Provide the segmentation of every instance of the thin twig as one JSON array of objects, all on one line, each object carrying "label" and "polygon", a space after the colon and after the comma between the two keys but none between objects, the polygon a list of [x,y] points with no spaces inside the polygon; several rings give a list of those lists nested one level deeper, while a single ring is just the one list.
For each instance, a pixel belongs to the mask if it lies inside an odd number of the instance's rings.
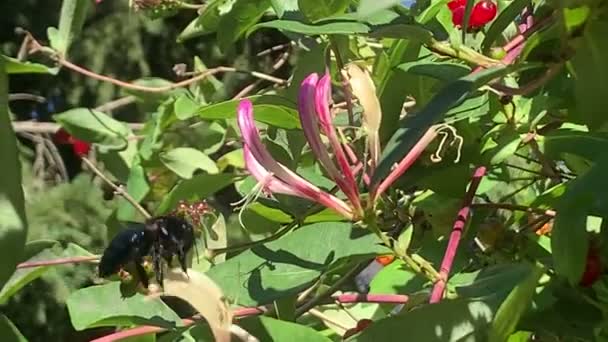
[{"label": "thin twig", "polygon": [[238,337],[241,341],[246,342],[259,342],[259,340],[244,329],[237,325],[233,324],[232,324],[229,329],[229,330],[234,336]]},{"label": "thin twig", "polygon": [[23,100],[27,101],[31,101],[41,103],[45,103],[46,99],[44,97],[32,94],[26,93],[13,93],[8,95],[8,98],[9,102],[16,101],[23,101]]},{"label": "thin twig", "polygon": [[107,184],[113,188],[117,195],[120,195],[145,217],[147,219],[153,218],[123,187],[117,185],[104,175],[90,160],[86,158],[82,158],[82,160],[87,166],[93,172]]},{"label": "thin twig", "polygon": [[437,53],[455,58],[486,68],[504,65],[503,61],[496,60],[488,57],[475,51],[474,50],[463,45],[455,47],[448,43],[435,40],[436,39],[431,39],[426,45],[427,48],[436,53]]},{"label": "thin twig", "polygon": [[486,172],[486,168],[482,166],[476,169],[473,175],[469,189],[465,196],[460,210],[454,223],[453,227],[439,273],[440,277],[436,282],[431,292],[430,303],[436,303],[440,301],[443,296],[444,291],[447,281],[459,244],[464,228],[469,217],[471,206],[474,196],[481,181]]},{"label": "thin twig", "polygon": [[504,94],[513,96],[516,95],[527,95],[531,93],[544,85],[560,72],[562,68],[563,64],[552,64],[541,76],[531,81],[527,84],[518,88],[510,87],[499,83],[491,84],[491,87],[503,93]]},{"label": "thin twig", "polygon": [[556,211],[548,209],[547,210],[538,208],[534,208],[526,206],[507,203],[475,203],[471,204],[471,208],[480,208],[501,209],[517,211],[524,211],[528,213],[532,213],[546,215],[546,216],[555,217]]},{"label": "thin twig", "polygon": [[66,166],[60,153],[57,147],[51,140],[50,136],[48,136],[48,133],[42,133],[44,137],[43,141],[50,155],[51,159],[56,167],[57,167],[58,171],[61,176],[63,181],[67,181],[69,178]]},{"label": "thin twig", "polygon": [[[259,79],[244,88],[232,98],[233,100],[240,99],[248,94],[252,91],[264,81],[263,79]],[[287,61],[291,52],[287,51],[281,55],[271,68],[272,72],[274,72],[283,66]]]},{"label": "thin twig", "polygon": [[259,72],[242,70],[232,67],[221,66],[206,70],[193,77],[170,85],[159,87],[153,87],[141,85],[123,81],[107,76],[99,74],[75,64],[62,58],[58,58],[56,62],[67,68],[91,78],[110,83],[123,88],[138,91],[152,93],[161,93],[188,86],[197,82],[199,82],[206,78],[219,73],[233,72],[240,73],[245,73],[257,78],[263,79],[278,84],[283,85],[288,84],[286,80]]},{"label": "thin twig", "polygon": [[310,300],[299,307],[295,310],[295,317],[299,317],[308,311],[316,306],[325,299],[330,297],[356,273],[359,271],[359,267],[354,267],[345,274],[338,280],[322,293],[314,297]]},{"label": "thin twig", "polygon": [[[58,131],[61,127],[59,124],[51,122],[22,121],[12,121],[13,130],[18,133],[22,132],[39,133],[54,133]],[[140,130],[144,128],[144,124],[136,123],[127,123],[127,126],[133,130]]]},{"label": "thin twig", "polygon": [[60,258],[48,260],[35,261],[29,262],[24,262],[17,265],[16,268],[19,269],[39,267],[46,266],[52,266],[68,264],[74,264],[88,262],[98,262],[100,256],[96,255],[94,256],[84,256],[74,257]]},{"label": "thin twig", "polygon": [[43,53],[56,61],[59,65],[93,79],[110,83],[123,88],[137,91],[153,93],[161,93],[188,86],[215,74],[228,72],[245,73],[257,78],[263,79],[277,84],[284,85],[288,83],[286,80],[259,72],[253,71],[243,70],[232,67],[221,66],[206,70],[193,77],[167,86],[159,87],[150,87],[120,80],[104,75],[96,73],[83,67],[70,62],[54,50],[49,47],[42,45],[27,32],[26,40],[29,38],[29,52],[32,53],[38,52]]},{"label": "thin twig", "polygon": [[279,238],[289,232],[298,225],[296,221],[292,221],[292,222],[284,226],[271,236],[258,240],[234,246],[224,247],[226,248],[208,249],[206,251],[206,256],[209,260],[213,260],[217,255],[233,252],[237,252],[251,248],[256,246],[262,244],[273,241]]},{"label": "thin twig", "polygon": [[117,99],[111,101],[98,106],[94,109],[95,111],[104,112],[110,112],[116,109],[130,104],[135,102],[137,97],[133,96],[126,96],[121,98]]},{"label": "thin twig", "polygon": [[269,54],[275,51],[278,51],[286,49],[296,44],[295,42],[291,41],[289,43],[281,44],[277,45],[267,49],[261,51],[256,54],[256,57],[261,57],[265,55]]},{"label": "thin twig", "polygon": [[308,311],[309,314],[321,320],[322,321],[338,327],[344,330],[348,330],[350,328],[345,326],[342,323],[337,321],[326,315],[322,312],[318,310],[313,308]]}]

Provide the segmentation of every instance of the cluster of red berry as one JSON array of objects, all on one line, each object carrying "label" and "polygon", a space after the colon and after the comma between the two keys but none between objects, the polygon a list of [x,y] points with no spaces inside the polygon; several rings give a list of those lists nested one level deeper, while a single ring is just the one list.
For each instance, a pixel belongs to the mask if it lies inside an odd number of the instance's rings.
[{"label": "cluster of red berry", "polygon": [[171,212],[172,215],[179,215],[188,216],[191,220],[194,226],[199,226],[201,217],[211,211],[210,207],[205,200],[188,203],[182,199],[178,204],[177,208]]},{"label": "cluster of red berry", "polygon": [[[473,30],[477,30],[484,26],[495,18],[497,13],[497,6],[492,0],[483,0],[476,3],[472,9],[468,25],[468,29]],[[453,0],[447,3],[448,7],[452,13],[452,21],[455,26],[460,27],[462,26],[464,17],[467,0]]]},{"label": "cluster of red berry", "polygon": [[593,245],[591,245],[588,251],[585,268],[584,272],[579,283],[582,287],[589,287],[593,285],[601,276],[603,271],[603,267],[599,251],[597,247]]},{"label": "cluster of red berry", "polygon": [[81,157],[87,156],[91,148],[91,144],[87,142],[78,139],[74,137],[62,128],[60,128],[54,135],[54,141],[58,144],[67,144],[72,145],[73,152],[78,156]]}]

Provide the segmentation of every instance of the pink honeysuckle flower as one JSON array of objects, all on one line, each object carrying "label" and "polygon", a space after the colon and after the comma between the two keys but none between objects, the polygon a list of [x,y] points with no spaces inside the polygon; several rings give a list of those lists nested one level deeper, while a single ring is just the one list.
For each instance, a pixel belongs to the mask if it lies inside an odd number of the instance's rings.
[{"label": "pink honeysuckle flower", "polygon": [[[362,213],[357,185],[351,168],[347,161],[343,150],[340,144],[331,120],[328,103],[331,85],[329,75],[325,75],[320,81],[317,74],[311,74],[302,82],[298,101],[300,119],[304,133],[311,149],[328,174],[336,183],[343,193],[348,197],[356,212]],[[330,156],[326,147],[321,140],[319,126],[320,122],[322,129],[329,140],[341,170],[338,169]]]},{"label": "pink honeysuckle flower", "polygon": [[250,100],[245,99],[240,102],[237,113],[238,124],[243,137],[244,147],[244,155],[247,168],[251,174],[267,191],[295,196],[307,199],[321,204],[335,211],[348,219],[353,219],[353,215],[352,208],[340,199],[322,190],[300,176],[275,160],[262,143],[260,139],[260,134],[254,123],[253,116],[253,107]]},{"label": "pink honeysuckle flower", "polygon": [[[261,142],[259,132],[253,121],[253,107],[250,100],[242,100],[239,105],[237,116],[244,143],[244,157],[247,169],[266,192],[286,194],[303,198],[319,203],[337,212],[350,220],[359,220],[364,216],[358,186],[355,175],[365,164],[369,165],[367,160],[359,161],[349,145],[341,143],[332,121],[329,105],[331,98],[331,81],[328,73],[319,79],[318,74],[312,73],[302,81],[298,101],[299,116],[304,134],[313,153],[321,165],[348,199],[350,204],[320,189],[275,160]],[[437,127],[432,127],[428,131],[412,149],[379,184],[371,185],[368,208],[373,208],[380,195],[414,163],[423,151],[437,135]],[[333,158],[321,138],[321,132],[327,137]],[[370,175],[363,174],[363,179],[369,184]],[[376,116],[379,121],[381,113],[377,111]]]},{"label": "pink honeysuckle flower", "polygon": [[355,174],[353,169],[349,163],[344,148],[340,142],[332,121],[332,117],[329,107],[329,102],[331,98],[331,80],[330,76],[327,72],[317,83],[315,95],[315,107],[322,130],[327,137],[330,143],[344,179],[342,181],[343,185],[341,189],[349,199],[356,210],[362,210],[357,183],[355,179]]}]

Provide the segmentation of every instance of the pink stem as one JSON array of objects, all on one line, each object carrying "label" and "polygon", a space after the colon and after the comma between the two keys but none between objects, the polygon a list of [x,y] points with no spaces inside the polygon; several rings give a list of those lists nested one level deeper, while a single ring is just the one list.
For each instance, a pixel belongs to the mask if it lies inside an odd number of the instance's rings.
[{"label": "pink stem", "polygon": [[[331,297],[342,304],[353,303],[374,303],[397,304],[404,304],[408,302],[409,297],[405,295],[387,294],[342,294]],[[135,328],[124,330],[114,333],[93,340],[90,342],[112,342],[121,340],[132,337],[159,333],[167,330],[163,328],[154,326],[140,326]],[[260,307],[248,307],[236,309],[233,313],[233,317],[237,318],[264,314],[268,311],[267,307],[262,306]],[[184,326],[189,326],[197,322],[192,319],[183,319]]]},{"label": "pink stem", "polygon": [[378,197],[400,177],[401,177],[418,158],[420,155],[435,138],[437,134],[435,127],[430,127],[402,160],[397,164],[387,177],[381,182],[377,188],[373,189],[370,197],[371,199],[371,203],[375,203]]},{"label": "pink stem", "polygon": [[373,303],[396,304],[406,304],[409,300],[409,296],[405,295],[389,294],[343,294],[334,297],[337,301],[343,304],[350,303]]},{"label": "pink stem", "polygon": [[469,216],[472,202],[477,189],[482,179],[486,172],[485,166],[481,166],[476,169],[472,178],[470,186],[463,200],[462,206],[453,225],[453,227],[440,269],[438,281],[435,284],[431,292],[430,303],[436,303],[440,301],[443,296],[444,291],[447,281],[459,244],[462,233]]}]

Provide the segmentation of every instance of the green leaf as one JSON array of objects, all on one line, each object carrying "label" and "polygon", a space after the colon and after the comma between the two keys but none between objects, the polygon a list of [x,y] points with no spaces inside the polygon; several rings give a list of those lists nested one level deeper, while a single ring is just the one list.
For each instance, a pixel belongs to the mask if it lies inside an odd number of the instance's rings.
[{"label": "green leaf", "polygon": [[3,341],[8,342],[27,342],[27,340],[21,333],[15,325],[4,315],[0,313],[0,336],[2,336]]},{"label": "green leaf", "polygon": [[69,47],[73,41],[80,33],[88,12],[91,1],[87,0],[63,0],[59,22],[59,30],[51,27],[46,31],[50,42],[51,47],[62,55],[66,57]]},{"label": "green leaf", "polygon": [[[0,305],[6,303],[10,298],[13,295],[22,288],[45,273],[48,270],[53,266],[39,266],[41,267],[36,267],[17,269],[6,283],[0,292]],[[54,245],[49,246],[30,257],[26,261],[28,262],[43,261],[61,258],[65,258],[81,256],[91,256],[93,255],[77,245],[71,243],[64,249]],[[28,243],[26,246],[26,250],[33,247]]]},{"label": "green leaf", "polygon": [[608,122],[608,116],[606,116],[604,108],[608,108],[608,79],[603,75],[608,75],[608,65],[606,61],[608,57],[608,21],[604,20],[594,20],[586,24],[581,44],[576,50],[576,54],[572,59],[572,65],[574,69],[575,75],[574,85],[576,98],[576,110],[584,119],[590,127],[598,127]]},{"label": "green leaf", "polygon": [[186,40],[201,36],[207,34],[215,33],[219,25],[221,16],[219,7],[227,0],[213,0],[208,2],[202,13],[198,17],[188,24],[186,28],[178,35],[177,40],[180,43]]},{"label": "green leaf", "polygon": [[218,35],[217,37],[219,46],[222,51],[226,51],[231,45],[244,35],[250,27],[257,23],[264,13],[271,5],[270,0],[236,0],[232,7],[232,10],[227,14],[221,17],[218,26]]},{"label": "green leaf", "polygon": [[370,36],[380,38],[385,38],[404,39],[418,41],[424,43],[429,43],[433,37],[432,32],[419,25],[397,24],[382,26],[373,30],[370,34]]},{"label": "green leaf", "polygon": [[417,274],[408,267],[403,261],[397,259],[390,264],[384,267],[375,275],[370,284],[370,288],[369,293],[378,294],[409,294],[421,290],[427,281],[425,277]]},{"label": "green leaf", "polygon": [[261,316],[259,317],[251,317],[239,320],[239,325],[260,341],[269,342],[291,341],[296,342],[330,342],[332,340],[311,328],[304,325],[289,322],[268,317]]},{"label": "green leaf", "polygon": [[298,6],[301,12],[312,22],[335,15],[343,13],[351,2],[350,0],[298,0]]},{"label": "green leaf", "polygon": [[445,114],[452,108],[460,104],[475,90],[486,83],[494,79],[502,76],[514,70],[510,67],[494,67],[477,73],[466,76],[450,83],[440,90],[426,106],[416,113],[410,113],[402,123],[386,145],[380,162],[371,180],[372,186],[376,185],[379,181],[386,178],[392,169],[393,165],[405,157],[410,150],[430,127],[440,121]]},{"label": "green leaf", "polygon": [[257,305],[269,303],[275,300],[295,293],[305,288],[327,270],[331,264],[346,257],[368,257],[388,251],[380,246],[377,237],[359,228],[354,228],[350,223],[336,222],[323,222],[304,226],[284,237],[278,240],[254,247],[212,268],[207,274],[217,282],[227,296],[236,300],[243,305]]},{"label": "green leaf", "polygon": [[449,286],[453,286],[458,296],[473,298],[482,297],[492,295],[499,295],[505,297],[519,284],[529,277],[533,270],[530,264],[521,263],[517,264],[513,263],[505,263],[483,268],[482,270],[470,273],[463,273],[455,274],[449,281]]},{"label": "green leaf", "polygon": [[551,247],[556,271],[560,274],[566,276],[571,284],[578,284],[584,271],[589,243],[586,228],[589,215],[606,217],[608,213],[608,195],[604,190],[608,185],[608,179],[605,175],[608,171],[608,158],[604,156],[591,167],[587,172],[568,184],[567,189],[556,207],[557,213],[552,231]]},{"label": "green leaf", "polygon": [[193,176],[191,179],[184,180],[178,183],[163,199],[156,210],[158,214],[166,213],[176,206],[180,200],[198,200],[205,198],[226,187],[234,182],[236,178],[233,174],[225,173],[220,174],[201,174]]},{"label": "green leaf", "polygon": [[185,94],[180,96],[175,100],[174,107],[175,115],[177,119],[182,120],[186,120],[194,116],[200,104],[187,95]]},{"label": "green leaf", "polygon": [[109,326],[152,325],[168,329],[183,326],[182,319],[158,298],[151,299],[139,293],[127,298],[123,298],[120,289],[120,282],[111,282],[104,285],[93,286],[81,289],[71,294],[66,302],[73,327],[78,331],[96,327]]},{"label": "green leaf", "polygon": [[554,159],[561,159],[567,153],[578,155],[592,161],[596,160],[602,157],[604,151],[608,150],[608,134],[600,132],[589,133],[589,132],[570,129],[564,127],[548,133],[542,140],[544,147],[544,151],[547,156]]},{"label": "green leaf", "polygon": [[325,58],[328,47],[327,43],[318,43],[313,44],[311,43],[308,47],[308,49],[298,49],[297,55],[297,63],[294,68],[290,84],[285,92],[285,94],[290,100],[297,101],[301,83],[310,73],[321,73],[325,72],[326,62]]},{"label": "green leaf", "polygon": [[367,17],[375,13],[399,4],[401,0],[361,0],[358,8],[357,13],[361,18]]},{"label": "green leaf", "polygon": [[514,332],[519,321],[522,315],[526,312],[530,305],[535,292],[538,281],[544,272],[542,268],[536,267],[534,269],[524,281],[516,286],[501,305],[492,323],[489,341],[496,342],[506,341],[510,335]]},{"label": "green leaf", "polygon": [[279,209],[266,206],[256,201],[246,208],[252,211],[261,216],[272,221],[283,223],[289,223],[293,221],[292,217],[283,211]]},{"label": "green leaf", "polygon": [[0,181],[0,237],[0,248],[3,252],[3,259],[0,265],[0,287],[4,285],[14,271],[17,263],[21,261],[27,234],[27,223],[25,214],[21,167],[18,155],[16,137],[11,124],[8,103],[8,78],[3,59],[0,58],[0,159],[4,164]]},{"label": "green leaf", "polygon": [[[280,128],[289,129],[301,129],[298,112],[295,108],[295,104],[283,97],[272,95],[259,95],[248,97],[254,105],[254,120]],[[236,116],[239,100],[231,100],[203,107],[197,110],[196,115],[203,119],[236,119]]]},{"label": "green leaf", "polygon": [[515,0],[510,2],[506,8],[500,10],[498,15],[489,28],[486,33],[482,45],[482,49],[484,53],[488,53],[493,44],[507,27],[513,23],[517,17],[521,14],[523,10],[530,2],[529,0]]},{"label": "green leaf", "polygon": [[299,10],[298,5],[298,0],[271,0],[272,6],[278,18],[282,18],[286,11],[287,12],[295,12]]},{"label": "green leaf", "polygon": [[509,125],[503,133],[502,131],[500,137],[496,140],[497,146],[491,149],[486,152],[484,152],[484,156],[489,160],[489,164],[496,165],[502,162],[513,155],[518,149],[521,142],[521,139],[518,133]]},{"label": "green leaf", "polygon": [[[407,339],[413,341],[437,342],[452,341],[462,341],[474,334],[481,334],[492,321],[500,301],[495,295],[482,298],[470,299],[445,300],[439,303],[425,306],[400,315],[378,321],[371,325],[360,334],[348,340],[360,342],[373,341],[396,341],[395,333],[399,331],[407,332]],[[483,338],[471,338],[467,341],[483,341]]]},{"label": "green leaf", "polygon": [[43,74],[50,74],[54,75],[57,74],[58,68],[50,68],[42,64],[25,61],[20,61],[17,59],[9,57],[4,55],[0,55],[3,60],[4,58],[4,65],[5,69],[8,74],[24,74],[28,73]]},{"label": "green leaf", "polygon": [[196,170],[200,169],[210,174],[218,173],[219,171],[214,161],[201,151],[192,148],[184,147],[180,147],[160,154],[160,158],[164,165],[182,178],[186,179],[190,179]]},{"label": "green leaf", "polygon": [[226,168],[231,166],[240,169],[245,169],[245,163],[243,153],[243,148],[237,149],[229,152],[223,155],[217,159],[217,166],[220,171],[224,171]]},{"label": "green leaf", "polygon": [[102,149],[107,150],[117,150],[124,149],[127,145],[127,137],[131,135],[131,132],[127,125],[110,117],[106,114],[85,108],[78,108],[54,115],[55,120],[59,122],[66,131],[77,138],[89,142],[99,144]]},{"label": "green leaf", "polygon": [[583,5],[583,6],[571,8],[563,7],[563,22],[565,27],[569,33],[573,33],[583,25],[584,25],[591,13],[591,8],[587,5]]},{"label": "green leaf", "polygon": [[362,23],[354,22],[323,22],[315,24],[306,24],[299,21],[291,20],[275,20],[272,21],[261,23],[254,26],[249,30],[248,34],[251,34],[252,32],[261,28],[271,28],[283,31],[292,32],[306,35],[337,34],[360,34],[369,33],[370,27]]},{"label": "green leaf", "polygon": [[397,40],[393,45],[389,51],[389,59],[387,63],[386,72],[377,76],[380,80],[378,87],[378,93],[383,115],[381,123],[380,132],[383,147],[399,125],[399,120],[402,109],[408,93],[414,93],[417,87],[419,88],[420,77],[402,72],[396,68],[399,64],[417,60],[422,52],[420,42],[411,42],[407,40]]},{"label": "green leaf", "polygon": [[[132,165],[127,182],[126,190],[133,199],[139,203],[145,198],[150,191],[151,188],[148,182],[145,171],[141,164],[140,158],[137,158]],[[119,197],[119,205],[117,213],[117,218],[122,221],[138,221],[141,215],[133,206],[132,204],[122,197]]]}]

